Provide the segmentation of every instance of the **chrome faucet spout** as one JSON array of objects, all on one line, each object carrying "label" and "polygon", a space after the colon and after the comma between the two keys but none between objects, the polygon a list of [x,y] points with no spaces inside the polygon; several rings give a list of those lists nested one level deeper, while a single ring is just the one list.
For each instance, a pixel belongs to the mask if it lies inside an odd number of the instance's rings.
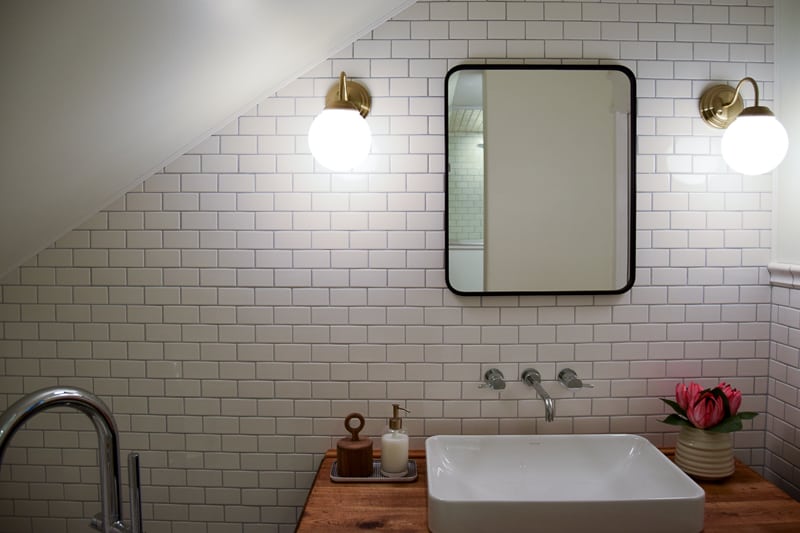
[{"label": "chrome faucet spout", "polygon": [[[87,415],[92,423],[98,436],[98,445],[101,497],[101,514],[93,519],[91,525],[103,533],[142,533],[140,528],[135,521],[131,530],[122,523],[119,453],[119,434],[114,420],[109,409],[101,400],[91,393],[75,387],[50,387],[26,395],[10,406],[0,417],[0,469],[4,452],[14,433],[32,417],[40,412],[57,407],[71,407]],[[136,477],[138,481],[138,471]]]},{"label": "chrome faucet spout", "polygon": [[522,380],[528,385],[534,388],[538,394],[543,400],[545,404],[545,422],[553,422],[555,415],[555,403],[551,396],[546,391],[541,384],[541,374],[535,369],[530,368],[523,371],[522,376]]},{"label": "chrome faucet spout", "polygon": [[541,385],[537,384],[536,389],[539,394],[543,399],[545,403],[545,421],[550,422],[554,421],[555,409],[555,405],[554,401],[543,389]]}]

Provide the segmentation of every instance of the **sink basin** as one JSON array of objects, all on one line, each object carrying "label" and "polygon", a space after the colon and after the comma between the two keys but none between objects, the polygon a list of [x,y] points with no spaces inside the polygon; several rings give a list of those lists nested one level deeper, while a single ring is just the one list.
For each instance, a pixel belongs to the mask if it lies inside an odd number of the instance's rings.
[{"label": "sink basin", "polygon": [[428,526],[433,533],[500,532],[566,532],[697,533],[703,530],[705,492],[646,439],[635,435],[606,435],[580,435],[434,436],[426,440],[428,487]]}]

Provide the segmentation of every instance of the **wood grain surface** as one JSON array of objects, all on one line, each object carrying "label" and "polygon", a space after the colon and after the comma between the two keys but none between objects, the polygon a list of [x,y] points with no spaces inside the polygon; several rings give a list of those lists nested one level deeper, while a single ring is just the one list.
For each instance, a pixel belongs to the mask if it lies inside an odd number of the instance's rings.
[{"label": "wood grain surface", "polygon": [[[427,533],[427,475],[424,451],[410,451],[410,458],[416,461],[419,472],[419,478],[412,483],[335,483],[330,480],[331,467],[336,458],[336,451],[329,451],[320,466],[297,528],[297,533],[334,533],[366,531]],[[745,465],[737,461],[734,476],[722,482],[700,482],[706,493],[705,522],[704,533],[800,533],[800,503]],[[664,453],[670,458],[675,451],[665,448]]]}]

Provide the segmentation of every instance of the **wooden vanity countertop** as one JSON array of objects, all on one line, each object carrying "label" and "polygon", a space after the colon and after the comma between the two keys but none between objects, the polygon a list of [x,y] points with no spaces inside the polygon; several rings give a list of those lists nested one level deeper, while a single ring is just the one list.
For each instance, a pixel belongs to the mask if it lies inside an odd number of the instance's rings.
[{"label": "wooden vanity countertop", "polygon": [[[336,533],[366,531],[427,533],[427,476],[424,450],[410,451],[410,457],[417,463],[418,479],[410,483],[335,483],[330,480],[331,467],[336,459],[336,450],[329,450],[321,463],[297,528],[297,533]],[[704,533],[795,533],[800,532],[800,503],[738,460],[734,476],[722,482],[699,482],[706,493]],[[664,449],[664,453],[670,458],[674,453],[673,449]],[[374,455],[379,458],[379,450]]]}]

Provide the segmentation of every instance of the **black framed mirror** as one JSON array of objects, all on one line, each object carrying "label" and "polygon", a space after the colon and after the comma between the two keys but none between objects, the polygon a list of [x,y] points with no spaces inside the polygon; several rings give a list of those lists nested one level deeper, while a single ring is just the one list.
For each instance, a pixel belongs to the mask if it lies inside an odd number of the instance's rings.
[{"label": "black framed mirror", "polygon": [[634,282],[635,228],[636,101],[634,73],[620,65],[458,65],[450,70],[445,79],[447,176],[445,189],[446,281],[452,292],[467,295],[536,294],[613,294],[628,291]]}]

